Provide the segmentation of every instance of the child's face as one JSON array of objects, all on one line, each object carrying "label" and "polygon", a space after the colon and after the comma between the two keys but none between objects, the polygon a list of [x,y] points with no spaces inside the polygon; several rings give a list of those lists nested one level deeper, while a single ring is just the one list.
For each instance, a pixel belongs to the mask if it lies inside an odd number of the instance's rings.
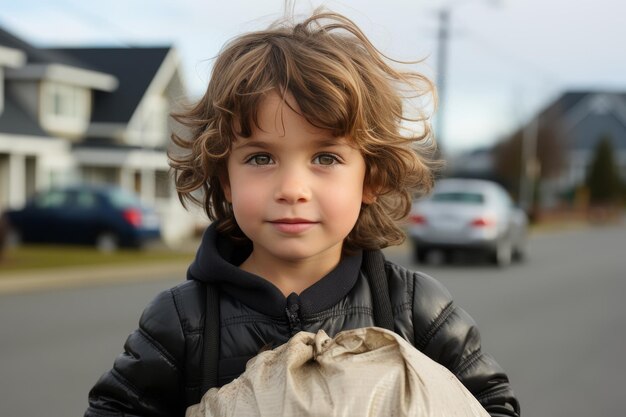
[{"label": "child's face", "polygon": [[[262,257],[266,261],[294,262],[310,260],[324,262],[339,262],[343,241],[357,221],[364,198],[365,161],[359,150],[351,147],[346,139],[333,137],[328,131],[314,127],[273,94],[267,97],[258,108],[258,121],[260,129],[253,125],[252,137],[246,138],[237,137],[227,162],[228,179],[223,181],[226,198],[232,204],[235,217],[240,229],[253,241],[253,255]],[[300,111],[292,96],[288,96],[289,105]]]}]

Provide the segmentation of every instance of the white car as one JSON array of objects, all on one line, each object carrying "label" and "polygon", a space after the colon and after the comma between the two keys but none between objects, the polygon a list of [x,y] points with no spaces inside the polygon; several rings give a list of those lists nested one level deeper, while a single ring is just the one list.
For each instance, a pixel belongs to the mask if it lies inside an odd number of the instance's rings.
[{"label": "white car", "polygon": [[525,256],[528,227],[528,220],[526,214],[515,206],[505,189],[496,183],[490,181],[474,179],[457,179],[451,178],[439,180],[435,185],[434,191],[428,198],[414,203],[409,218],[408,234],[414,245],[414,257],[419,262],[425,262],[430,251],[440,250],[447,254],[454,250],[473,251],[487,253],[497,266],[507,266],[514,260],[521,260]]}]

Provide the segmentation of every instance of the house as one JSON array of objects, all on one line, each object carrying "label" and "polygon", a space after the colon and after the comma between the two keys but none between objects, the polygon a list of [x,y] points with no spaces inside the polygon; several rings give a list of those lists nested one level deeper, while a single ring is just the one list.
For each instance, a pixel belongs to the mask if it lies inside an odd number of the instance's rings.
[{"label": "house", "polygon": [[568,193],[585,182],[586,176],[593,159],[595,151],[600,141],[604,138],[610,139],[614,153],[615,160],[622,178],[626,183],[626,93],[602,91],[581,91],[577,92],[566,92],[536,116],[537,129],[552,127],[557,131],[563,147],[565,164],[563,168],[557,176],[543,181],[542,188],[542,197],[543,205],[554,205],[564,193]]},{"label": "house", "polygon": [[37,48],[0,28],[0,210],[21,207],[36,190],[76,182],[116,184],[137,193],[144,202],[155,207],[161,216],[164,239],[173,244],[189,235],[199,220],[184,211],[179,202],[169,176],[166,152],[171,128],[169,114],[185,97],[185,88],[176,49],[169,47],[94,48]]},{"label": "house", "polygon": [[[500,182],[513,193],[524,208],[529,209],[533,193],[538,192],[540,207],[547,208],[557,206],[566,195],[570,200],[585,180],[597,146],[604,137],[609,138],[612,144],[616,164],[623,180],[626,184],[626,93],[599,91],[565,92],[532,118],[527,124],[516,130],[505,140],[488,149],[480,148],[456,156],[448,162],[447,175],[486,178]],[[537,191],[531,179],[532,175],[541,177],[541,185]],[[519,178],[524,165],[528,173],[526,177]]]}]

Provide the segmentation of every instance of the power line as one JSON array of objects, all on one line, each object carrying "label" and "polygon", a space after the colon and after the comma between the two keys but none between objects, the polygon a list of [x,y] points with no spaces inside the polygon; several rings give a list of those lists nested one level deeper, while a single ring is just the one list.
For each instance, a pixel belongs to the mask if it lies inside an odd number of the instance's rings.
[{"label": "power line", "polygon": [[102,28],[118,43],[125,47],[133,47],[124,38],[132,39],[137,37],[137,35],[132,33],[125,27],[118,25],[107,19],[100,14],[94,13],[72,2],[65,0],[61,0],[60,5],[58,0],[56,5],[55,3],[55,8],[61,8],[95,27]]},{"label": "power line", "polygon": [[474,31],[465,27],[462,28],[464,34],[468,36],[469,40],[478,45],[492,55],[515,68],[523,67],[535,73],[540,75],[543,81],[550,82],[559,83],[559,76],[548,69],[542,67],[536,63],[512,54],[504,52],[497,46]]}]

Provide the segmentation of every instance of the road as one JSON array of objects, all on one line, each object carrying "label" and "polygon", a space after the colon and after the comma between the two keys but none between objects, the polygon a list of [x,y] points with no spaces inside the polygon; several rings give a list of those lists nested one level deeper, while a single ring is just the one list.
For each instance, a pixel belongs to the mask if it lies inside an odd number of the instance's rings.
[{"label": "road", "polygon": [[[482,332],[484,349],[495,357],[507,371],[521,403],[523,417],[623,416],[622,397],[626,367],[622,359],[626,342],[626,305],[623,301],[626,290],[626,227],[605,227],[538,235],[531,239],[529,262],[502,271],[477,263],[468,263],[462,260],[450,266],[412,264],[407,247],[386,251],[390,259],[435,276],[450,289],[458,303],[475,318]],[[0,331],[2,335],[0,346],[0,416],[29,417],[40,416],[61,417],[82,415],[86,405],[87,392],[102,372],[110,367],[128,333],[134,329],[142,309],[156,293],[177,283],[177,276],[171,279],[130,284],[117,284],[0,296]]]}]

